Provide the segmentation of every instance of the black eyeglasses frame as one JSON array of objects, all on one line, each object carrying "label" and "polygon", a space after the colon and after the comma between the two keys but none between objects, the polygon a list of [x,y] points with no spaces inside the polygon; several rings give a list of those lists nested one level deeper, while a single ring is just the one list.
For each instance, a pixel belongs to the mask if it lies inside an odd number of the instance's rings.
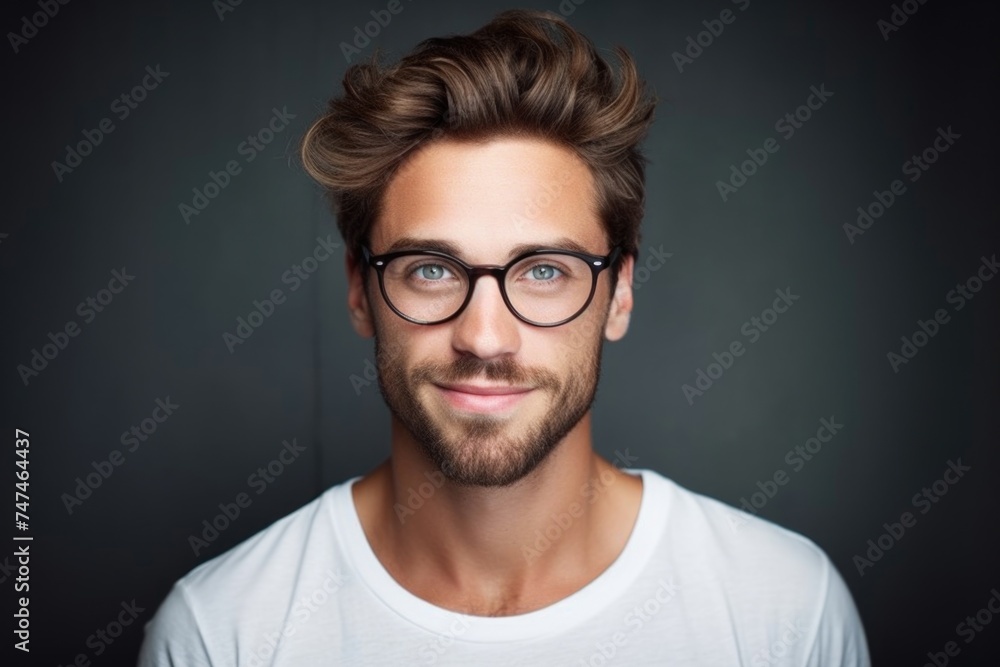
[{"label": "black eyeglasses frame", "polygon": [[[522,321],[533,326],[548,328],[564,325],[580,316],[589,306],[596,291],[597,281],[601,272],[614,265],[621,254],[621,246],[615,246],[608,255],[602,256],[562,249],[537,249],[517,256],[505,265],[471,265],[449,254],[434,250],[408,249],[378,255],[374,255],[368,247],[363,245],[361,249],[366,266],[375,269],[378,276],[380,291],[385,302],[394,313],[412,323],[424,325],[434,325],[448,322],[458,317],[465,309],[470,301],[478,279],[484,276],[491,276],[495,278],[499,286],[502,298],[509,311]],[[556,323],[539,323],[522,316],[513,306],[506,292],[505,280],[507,273],[514,265],[532,256],[550,254],[568,255],[586,261],[592,272],[592,286],[586,302],[576,313]],[[445,318],[434,321],[423,321],[408,316],[399,310],[388,297],[384,282],[384,271],[390,261],[400,256],[427,255],[446,259],[463,268],[466,274],[469,286],[464,300],[455,313]]]}]

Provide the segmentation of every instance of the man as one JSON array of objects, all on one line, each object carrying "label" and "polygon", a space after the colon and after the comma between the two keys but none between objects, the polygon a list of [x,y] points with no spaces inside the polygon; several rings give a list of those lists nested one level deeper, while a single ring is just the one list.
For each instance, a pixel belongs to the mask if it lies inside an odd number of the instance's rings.
[{"label": "man", "polygon": [[603,341],[624,337],[633,305],[632,277],[644,200],[644,163],[638,147],[654,111],[629,55],[620,50],[621,70],[617,77],[588,41],[553,14],[511,10],[471,35],[429,40],[396,65],[385,69],[374,62],[349,69],[344,93],[310,129],[301,146],[305,168],[329,191],[347,247],[348,303],[351,322],[360,335],[375,338],[379,387],[392,413],[391,457],[366,476],[345,482],[179,581],[148,626],[142,665],[607,665],[868,665],[865,637],[848,590],[824,553],[807,539],[680,487],[654,471],[628,469],[627,441],[613,464],[592,451],[590,413],[598,382]]}]

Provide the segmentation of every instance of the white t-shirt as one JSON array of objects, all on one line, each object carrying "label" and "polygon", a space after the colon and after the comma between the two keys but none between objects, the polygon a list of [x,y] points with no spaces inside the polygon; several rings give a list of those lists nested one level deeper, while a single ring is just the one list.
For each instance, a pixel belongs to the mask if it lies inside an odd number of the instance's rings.
[{"label": "white t-shirt", "polygon": [[[868,667],[870,662],[863,628],[848,589],[824,552],[807,538],[683,488],[653,470],[625,470],[643,477],[643,494],[635,527],[620,556],[591,583],[569,596],[542,609],[514,616],[488,617],[465,615],[440,608],[408,592],[389,575],[372,551],[355,510],[350,488],[357,477],[327,490],[323,495],[223,554],[203,564],[179,580],[147,626],[139,666],[261,665],[459,665],[465,667],[520,665],[587,667],[650,665],[771,667],[776,665]],[[555,519],[544,531],[557,540],[561,529]],[[545,549],[543,532],[536,547]]]}]

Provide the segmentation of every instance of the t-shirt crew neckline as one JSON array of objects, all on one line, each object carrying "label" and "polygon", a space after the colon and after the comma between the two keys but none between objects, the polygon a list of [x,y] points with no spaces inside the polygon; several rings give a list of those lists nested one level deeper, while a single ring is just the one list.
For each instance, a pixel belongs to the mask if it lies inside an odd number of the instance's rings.
[{"label": "t-shirt crew neckline", "polygon": [[639,511],[632,532],[617,559],[593,581],[571,595],[544,608],[515,616],[487,617],[462,614],[435,605],[409,592],[392,577],[377,558],[366,537],[353,501],[352,486],[360,477],[353,478],[335,488],[331,501],[340,546],[352,569],[377,598],[407,621],[436,635],[463,619],[461,640],[477,642],[514,642],[555,635],[569,630],[589,618],[626,592],[632,582],[644,571],[664,532],[668,510],[666,489],[653,471],[642,469],[623,469],[625,473],[641,475],[643,488]]}]

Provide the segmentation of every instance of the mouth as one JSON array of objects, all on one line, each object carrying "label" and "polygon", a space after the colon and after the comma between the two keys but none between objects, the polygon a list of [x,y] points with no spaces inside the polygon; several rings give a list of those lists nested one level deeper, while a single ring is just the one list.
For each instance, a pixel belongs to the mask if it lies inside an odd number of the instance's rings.
[{"label": "mouth", "polygon": [[476,385],[468,384],[440,385],[433,385],[440,391],[448,403],[455,409],[464,411],[486,413],[503,412],[514,407],[534,389],[530,387],[521,387],[506,385]]}]

